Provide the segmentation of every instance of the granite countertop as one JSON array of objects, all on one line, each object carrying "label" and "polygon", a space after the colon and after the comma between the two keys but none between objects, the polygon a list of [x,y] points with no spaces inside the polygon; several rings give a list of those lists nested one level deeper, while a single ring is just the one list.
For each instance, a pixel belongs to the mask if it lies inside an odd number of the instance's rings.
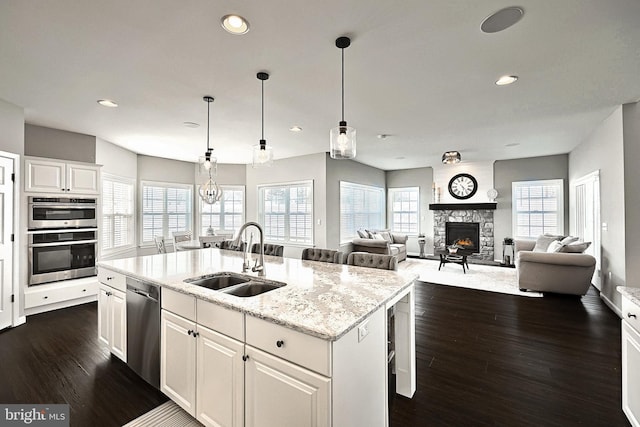
[{"label": "granite countertop", "polygon": [[616,288],[619,293],[626,297],[632,302],[637,305],[640,306],[640,288],[629,287],[625,286],[619,286]]},{"label": "granite countertop", "polygon": [[184,279],[202,276],[222,271],[240,273],[242,269],[243,253],[209,248],[97,262],[99,267],[103,267],[180,292],[264,319],[327,340],[337,340],[380,307],[409,287],[419,277],[415,273],[385,270],[269,256],[265,256],[266,279],[285,282],[286,286],[252,297],[242,298],[183,282]]}]

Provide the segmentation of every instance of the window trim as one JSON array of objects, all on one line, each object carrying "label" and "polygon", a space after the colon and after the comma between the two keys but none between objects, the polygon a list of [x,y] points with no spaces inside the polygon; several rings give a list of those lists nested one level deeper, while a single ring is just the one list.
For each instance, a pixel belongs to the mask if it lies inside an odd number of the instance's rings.
[{"label": "window trim", "polygon": [[[137,220],[137,203],[136,205],[137,196],[136,179],[103,172],[101,174],[101,184],[100,201],[101,205],[100,209],[101,221],[99,225],[99,253],[103,256],[109,255],[109,256],[129,251],[136,248],[137,244],[136,238]],[[107,249],[103,249],[103,240],[102,236],[103,228],[102,222],[105,216],[104,211],[104,181],[106,180],[117,182],[124,184],[131,185],[132,189],[132,211],[131,218],[132,222],[131,227],[132,242],[128,245]]]},{"label": "window trim", "polygon": [[517,202],[516,194],[518,187],[529,187],[538,185],[555,186],[558,190],[558,208],[556,212],[558,225],[557,233],[564,236],[565,230],[565,224],[564,207],[565,203],[564,190],[564,179],[549,179],[547,180],[515,181],[512,182],[512,204],[511,208],[512,214],[512,235],[514,239],[535,240],[538,236],[519,236],[517,233],[517,217],[518,211],[516,210]]},{"label": "window trim", "polygon": [[[420,209],[420,186],[413,186],[411,187],[393,187],[387,188],[387,205],[388,209],[387,214],[387,226],[392,232],[405,233],[409,236],[413,236],[417,237],[421,232]],[[415,233],[410,233],[402,231],[398,231],[394,230],[393,223],[393,198],[391,195],[392,193],[401,192],[406,192],[408,191],[415,191],[417,195],[417,208],[415,212],[417,217],[417,229]]]},{"label": "window trim", "polygon": [[[141,180],[140,183],[139,199],[140,203],[139,216],[138,214],[139,222],[139,242],[138,247],[147,247],[154,246],[154,240],[144,242],[143,238],[144,234],[144,199],[143,201],[144,193],[144,186],[148,186],[170,188],[178,188],[187,189],[190,191],[191,209],[191,228],[193,229],[195,223],[194,218],[194,196],[196,193],[196,188],[194,184],[188,184],[169,182],[161,181]],[[163,233],[169,230],[164,230],[165,225],[163,222]]]},{"label": "window trim", "polygon": [[261,196],[261,190],[264,188],[268,188],[288,186],[289,187],[297,185],[309,185],[311,190],[311,242],[293,242],[288,240],[282,241],[276,241],[268,240],[265,235],[265,243],[271,243],[294,247],[311,247],[315,246],[315,201],[314,180],[300,180],[294,181],[264,184],[260,184],[256,186],[257,204],[257,214],[258,222],[265,228],[264,213],[264,202]]},{"label": "window trim", "polygon": [[[244,224],[246,221],[246,209],[247,205],[246,194],[246,185],[220,185],[223,191],[223,198],[224,196],[224,192],[228,190],[231,191],[242,191],[243,195],[243,208],[241,222]],[[203,203],[199,195],[196,198],[198,211],[196,214],[196,220],[197,224],[194,228],[199,231],[203,228],[202,223],[202,214],[201,207]],[[224,229],[224,231],[232,231],[228,229]],[[233,230],[235,234],[236,230]]]},{"label": "window trim", "polygon": [[386,207],[386,194],[385,187],[381,187],[374,185],[364,184],[347,181],[339,180],[339,199],[338,210],[339,208],[338,217],[339,229],[338,229],[340,245],[351,243],[354,238],[358,237],[356,232],[354,229],[354,235],[343,239],[342,232],[342,208],[341,204],[342,200],[342,188],[343,184],[347,184],[352,186],[365,188],[370,189],[375,189],[379,190],[382,197],[381,206],[381,223],[384,228],[386,221],[386,214],[387,216]]}]

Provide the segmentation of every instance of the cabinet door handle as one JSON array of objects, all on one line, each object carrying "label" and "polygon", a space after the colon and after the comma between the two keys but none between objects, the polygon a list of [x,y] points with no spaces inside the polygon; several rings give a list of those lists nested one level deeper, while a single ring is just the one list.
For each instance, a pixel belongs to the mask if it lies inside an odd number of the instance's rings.
[{"label": "cabinet door handle", "polygon": [[248,359],[249,361],[249,356],[247,355],[243,355],[242,358],[242,360],[246,362]]},{"label": "cabinet door handle", "polygon": [[194,331],[192,335],[193,335],[194,338],[196,338],[200,335],[199,332]]},{"label": "cabinet door handle", "polygon": [[637,318],[637,315],[636,314],[628,313],[628,317],[631,318]]},{"label": "cabinet door handle", "polygon": [[106,277],[106,280],[111,280],[114,278],[112,277],[108,277],[110,276]]},{"label": "cabinet door handle", "polygon": [[194,332],[192,330],[188,330],[187,333],[189,335],[190,335]]},{"label": "cabinet door handle", "polygon": [[279,348],[280,348],[284,346],[284,342],[283,340],[279,340],[276,342],[276,346]]},{"label": "cabinet door handle", "polygon": [[44,296],[43,299],[48,299],[48,296]]}]

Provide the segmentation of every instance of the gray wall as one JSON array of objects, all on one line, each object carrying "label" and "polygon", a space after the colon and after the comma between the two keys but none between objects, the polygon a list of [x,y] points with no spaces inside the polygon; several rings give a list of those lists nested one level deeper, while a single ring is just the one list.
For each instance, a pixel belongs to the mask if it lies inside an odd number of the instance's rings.
[{"label": "gray wall", "polygon": [[499,194],[496,200],[497,208],[494,214],[495,259],[502,259],[502,242],[504,238],[512,236],[512,182],[536,180],[564,179],[564,191],[565,233],[569,233],[569,217],[568,154],[560,155],[497,161],[494,164],[494,185]]},{"label": "gray wall", "polygon": [[[328,153],[325,154],[326,162],[326,206],[327,216],[326,220],[327,226],[327,248],[334,249],[340,248],[340,181],[345,181],[384,188],[386,184],[385,171],[350,160],[337,160],[331,159]],[[349,244],[343,250],[348,251],[351,249]]]},{"label": "gray wall", "polygon": [[[385,172],[387,190],[391,188],[412,187],[419,187],[419,232],[423,234],[427,237],[425,248],[425,252],[432,252],[433,244],[433,215],[429,208],[432,196],[433,168],[428,167],[424,168],[418,168]],[[417,236],[410,236],[407,242],[407,251],[417,255],[419,252],[419,247],[417,241]],[[389,225],[389,211],[387,211],[387,225]]]},{"label": "gray wall", "polygon": [[[246,173],[247,165],[239,164],[218,164],[217,171],[214,177],[215,182],[221,185],[246,185]],[[208,180],[208,173],[202,173],[199,163],[194,163],[195,173],[195,182],[197,186]],[[246,202],[245,207],[246,209]]]},{"label": "gray wall", "polygon": [[91,163],[96,163],[96,138],[93,136],[44,127],[26,124],[25,127],[25,135],[24,154],[30,156],[34,156]]},{"label": "gray wall", "polygon": [[578,179],[596,170],[600,170],[600,190],[601,204],[600,221],[607,224],[607,230],[601,230],[601,268],[602,272],[601,289],[601,294],[620,308],[620,296],[615,290],[615,286],[625,284],[625,220],[624,216],[625,202],[625,178],[623,168],[624,159],[623,150],[622,107],[618,108],[594,130],[590,136],[570,153],[569,158],[570,181]]},{"label": "gray wall", "polygon": [[[640,157],[640,103],[626,104],[622,107],[623,112],[624,160],[625,230],[625,245],[626,249],[625,260],[625,266],[626,286],[640,287],[640,242],[640,191],[634,186],[640,184],[640,169],[637,164]],[[615,190],[610,189],[611,192],[619,191],[619,188]]]},{"label": "gray wall", "polygon": [[3,132],[0,132],[0,151],[4,151],[15,154],[24,155],[24,109],[0,99],[0,128]]},{"label": "gray wall", "polygon": [[[326,186],[325,153],[314,154],[284,159],[274,161],[272,167],[254,168],[250,165],[246,166],[246,221],[257,221],[258,209],[258,199],[257,186],[263,184],[269,184],[286,183],[309,180],[313,180],[314,205],[314,246],[323,248],[327,247],[326,236],[327,219]],[[299,258],[303,249],[301,246],[285,246],[284,257]]]},{"label": "gray wall", "polygon": [[176,183],[194,185],[195,181],[194,172],[194,163],[182,161],[142,155],[137,155],[137,168],[139,181],[150,181]]},{"label": "gray wall", "polygon": [[101,173],[106,173],[126,178],[137,179],[137,154],[100,138],[96,138],[96,163],[102,165]]}]

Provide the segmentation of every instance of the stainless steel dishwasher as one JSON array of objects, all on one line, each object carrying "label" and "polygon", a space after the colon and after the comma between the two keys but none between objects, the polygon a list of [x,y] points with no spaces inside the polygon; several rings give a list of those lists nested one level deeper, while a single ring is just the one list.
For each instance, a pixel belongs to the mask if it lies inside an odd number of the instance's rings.
[{"label": "stainless steel dishwasher", "polygon": [[127,365],[149,383],[159,389],[160,383],[160,325],[161,319],[160,290],[158,286],[131,278],[127,278],[127,291],[126,295],[127,311]]}]

